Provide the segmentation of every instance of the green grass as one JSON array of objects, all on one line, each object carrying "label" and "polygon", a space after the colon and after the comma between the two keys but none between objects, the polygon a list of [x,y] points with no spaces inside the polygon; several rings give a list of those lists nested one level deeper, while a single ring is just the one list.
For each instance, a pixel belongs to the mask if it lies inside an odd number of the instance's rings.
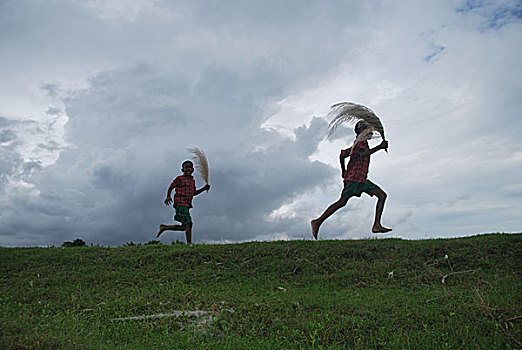
[{"label": "green grass", "polygon": [[[522,341],[522,263],[522,234],[503,234],[443,240],[407,241],[396,239],[341,241],[297,241],[257,242],[221,245],[148,245],[112,248],[93,247],[75,248],[0,248],[0,349],[53,349],[62,348],[145,349],[149,348],[182,349],[241,349],[250,348],[273,349],[303,348],[332,349],[352,348],[387,349],[520,349]],[[112,318],[170,313],[175,310],[207,310],[215,312],[215,320],[210,325],[200,326],[190,317],[116,321]]]}]

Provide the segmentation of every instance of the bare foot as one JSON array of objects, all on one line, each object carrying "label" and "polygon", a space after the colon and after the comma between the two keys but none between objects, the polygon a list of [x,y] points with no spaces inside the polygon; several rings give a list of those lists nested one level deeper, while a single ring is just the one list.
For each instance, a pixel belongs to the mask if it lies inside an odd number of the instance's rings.
[{"label": "bare foot", "polygon": [[160,223],[158,234],[157,232],[156,238],[158,238],[165,230],[165,225],[161,224]]},{"label": "bare foot", "polygon": [[311,220],[312,234],[313,236],[317,241],[318,237],[318,231],[320,226],[317,222],[317,220]]},{"label": "bare foot", "polygon": [[380,225],[372,227],[372,232],[375,233],[386,233],[392,231],[392,229],[384,227]]}]

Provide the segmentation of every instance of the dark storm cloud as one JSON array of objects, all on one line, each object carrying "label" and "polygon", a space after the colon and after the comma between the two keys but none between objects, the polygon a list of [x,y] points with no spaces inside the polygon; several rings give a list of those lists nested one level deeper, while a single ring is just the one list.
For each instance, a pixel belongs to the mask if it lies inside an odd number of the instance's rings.
[{"label": "dark storm cloud", "polygon": [[[162,205],[169,182],[180,173],[181,162],[189,156],[185,148],[195,145],[204,149],[210,160],[212,190],[195,198],[195,213],[200,222],[196,222],[195,241],[216,240],[249,240],[273,231],[276,224],[267,222],[264,217],[295,196],[318,184],[333,171],[325,164],[307,159],[314,153],[326,130],[326,121],[315,118],[310,125],[297,128],[295,141],[285,138],[277,133],[261,129],[262,111],[256,100],[270,97],[252,87],[246,94],[243,89],[257,76],[242,77],[223,69],[212,69],[193,87],[182,73],[162,74],[150,67],[141,66],[129,71],[116,71],[104,73],[93,79],[90,87],[67,101],[66,112],[69,118],[66,137],[75,146],[64,151],[56,163],[32,177],[41,194],[32,201],[19,204],[32,207],[32,216],[35,223],[54,216],[53,236],[47,238],[50,226],[32,227],[31,232],[42,237],[37,240],[56,244],[57,238],[79,235],[89,242],[104,244],[121,244],[128,240],[143,241],[153,239],[159,223],[172,221],[172,210]],[[198,187],[203,185],[198,178]]]}]

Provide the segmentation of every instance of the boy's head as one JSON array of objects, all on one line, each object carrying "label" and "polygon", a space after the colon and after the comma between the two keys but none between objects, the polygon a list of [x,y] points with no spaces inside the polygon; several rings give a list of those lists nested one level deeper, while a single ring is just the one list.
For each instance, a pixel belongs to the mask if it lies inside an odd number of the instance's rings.
[{"label": "boy's head", "polygon": [[192,161],[188,160],[187,160],[182,163],[182,169],[181,169],[184,174],[188,176],[192,175],[192,174],[194,171],[194,169]]},{"label": "boy's head", "polygon": [[359,135],[365,130],[369,127],[368,123],[365,123],[367,122],[360,120],[362,121],[357,122],[357,123],[355,126],[354,130],[357,136],[358,135]]}]

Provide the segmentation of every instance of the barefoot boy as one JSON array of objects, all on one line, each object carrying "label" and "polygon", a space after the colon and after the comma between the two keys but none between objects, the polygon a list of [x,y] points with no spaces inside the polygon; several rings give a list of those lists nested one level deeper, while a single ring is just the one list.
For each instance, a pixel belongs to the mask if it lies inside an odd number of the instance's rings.
[{"label": "barefoot boy", "polygon": [[[391,231],[391,229],[381,226],[381,218],[385,202],[387,195],[381,188],[369,180],[367,180],[367,176],[370,160],[370,156],[377,151],[387,149],[389,143],[385,140],[379,145],[370,150],[367,139],[356,143],[350,148],[341,151],[340,157],[340,161],[344,183],[344,187],[340,199],[329,206],[319,218],[311,221],[312,233],[316,240],[318,237],[318,232],[321,225],[324,221],[339,209],[345,206],[350,198],[354,196],[360,197],[362,193],[366,193],[371,196],[375,195],[378,199],[376,207],[375,218],[372,230],[375,233],[383,233]],[[368,128],[368,124],[363,121],[359,121],[355,127],[355,132],[358,136]],[[347,167],[345,170],[345,159],[351,157]]]},{"label": "barefoot boy", "polygon": [[164,202],[166,206],[172,203],[171,194],[172,190],[175,188],[174,202],[175,214],[174,219],[182,224],[180,225],[167,225],[161,224],[158,232],[156,238],[160,236],[163,232],[168,230],[179,231],[185,231],[187,243],[191,243],[191,236],[193,223],[189,211],[192,206],[192,198],[206,190],[210,190],[210,185],[207,185],[200,189],[196,189],[195,181],[192,175],[194,171],[193,162],[186,160],[182,165],[182,169],[183,174],[174,179],[168,188],[167,197]]}]

